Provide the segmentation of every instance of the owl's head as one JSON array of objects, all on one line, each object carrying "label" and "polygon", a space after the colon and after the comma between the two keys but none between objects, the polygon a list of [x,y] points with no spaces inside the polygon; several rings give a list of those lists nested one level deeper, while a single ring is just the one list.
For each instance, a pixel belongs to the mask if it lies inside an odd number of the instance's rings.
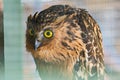
[{"label": "owl's head", "polygon": [[[82,42],[80,36],[80,26],[78,24],[78,19],[79,21],[77,14],[81,9],[79,9],[73,8],[67,5],[54,5],[47,9],[42,11],[39,13],[36,12],[33,16],[31,15],[28,17],[27,22],[26,39],[26,45],[27,51],[31,52],[33,54],[39,54],[39,56],[45,56],[46,59],[51,58],[51,56],[54,57],[57,55],[63,57],[60,59],[65,58],[66,53],[67,54],[71,54],[66,56],[74,55],[72,54],[75,50],[74,49],[81,48],[77,47],[82,45],[79,45],[79,42]],[[45,53],[51,53],[49,54],[43,54]],[[65,53],[60,53],[63,52]]]},{"label": "owl's head", "polygon": [[55,18],[57,19],[53,22],[49,23],[45,23],[47,25],[44,25],[44,23],[39,24],[38,25],[37,21],[32,20],[35,19],[35,15],[39,16],[36,14],[33,16],[30,15],[28,18],[27,24],[26,37],[26,44],[27,50],[31,52],[33,51],[37,51],[39,48],[47,46],[52,47],[50,46],[54,44],[54,45],[58,43],[60,40],[60,39],[64,38],[61,36],[62,32],[63,34],[65,30],[64,27],[63,28],[59,26],[65,26],[63,25],[65,24],[61,25],[58,25],[62,22],[63,22],[66,17],[67,16],[62,16],[58,18]]},{"label": "owl's head", "polygon": [[[59,38],[57,37],[58,35],[60,39],[60,35],[63,33],[58,33],[60,32],[60,28],[58,32],[58,28],[60,26],[61,22],[65,21],[65,19],[66,17],[74,12],[70,6],[66,5],[55,5],[51,7],[45,10],[40,12],[41,13],[36,12],[33,16],[31,15],[28,17],[27,22],[26,38],[26,43],[27,49],[28,51],[32,50],[36,50],[40,47],[44,46],[48,44],[53,40],[56,38]],[[62,26],[64,26],[63,24]]]}]

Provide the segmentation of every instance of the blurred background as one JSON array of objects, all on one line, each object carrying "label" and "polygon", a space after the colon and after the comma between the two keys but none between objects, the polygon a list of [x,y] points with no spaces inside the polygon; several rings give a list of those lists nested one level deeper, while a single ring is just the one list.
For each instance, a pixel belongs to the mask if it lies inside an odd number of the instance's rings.
[{"label": "blurred background", "polygon": [[[105,59],[106,71],[109,77],[106,78],[106,80],[120,80],[120,32],[120,0],[21,0],[20,3],[21,8],[22,26],[22,31],[21,38],[23,45],[19,45],[23,48],[20,49],[24,50],[21,52],[23,52],[21,56],[22,70],[23,76],[22,74],[23,80],[40,80],[38,73],[36,69],[34,61],[30,53],[27,52],[25,48],[25,38],[26,22],[27,18],[30,14],[34,15],[33,14],[38,11],[39,12],[47,8],[52,5],[61,4],[69,4],[69,5],[77,7],[86,9],[93,17],[98,23],[101,29],[103,37],[103,43]],[[2,52],[4,47],[3,44],[1,46],[1,43],[4,43],[3,39],[4,39],[1,35],[3,35],[3,27],[0,25],[0,55]],[[2,10],[1,3],[0,5],[0,10]],[[0,23],[2,18],[0,15]],[[14,31],[10,30],[12,31],[10,32],[14,34]],[[5,35],[6,34],[6,30],[4,30]],[[17,38],[15,34],[14,38]],[[10,47],[6,47],[4,48],[9,48]],[[6,36],[7,35],[3,36],[6,37]],[[4,50],[6,51],[8,49]],[[6,44],[5,46],[7,46]],[[1,58],[1,54],[0,56]],[[3,0],[0,0],[1,1]],[[3,61],[3,58],[2,59]],[[12,61],[11,62],[12,64]]]}]

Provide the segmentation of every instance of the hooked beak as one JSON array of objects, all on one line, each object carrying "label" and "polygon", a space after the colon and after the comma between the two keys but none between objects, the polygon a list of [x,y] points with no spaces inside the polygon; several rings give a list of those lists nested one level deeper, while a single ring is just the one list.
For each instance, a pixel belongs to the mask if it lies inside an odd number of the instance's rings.
[{"label": "hooked beak", "polygon": [[35,50],[39,49],[37,48],[40,47],[42,44],[42,40],[40,39],[36,39],[35,42]]}]

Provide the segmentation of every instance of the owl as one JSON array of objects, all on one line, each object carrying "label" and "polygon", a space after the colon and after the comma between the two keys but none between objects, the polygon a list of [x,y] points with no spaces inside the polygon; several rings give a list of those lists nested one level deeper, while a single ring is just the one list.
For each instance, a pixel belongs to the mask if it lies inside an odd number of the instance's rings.
[{"label": "owl", "polygon": [[41,80],[104,80],[104,71],[105,73],[104,66],[104,57],[102,43],[102,37],[100,29],[97,23],[92,17],[85,9],[77,8],[72,7],[68,5],[52,5],[52,6],[38,13],[37,11],[34,15],[29,15],[27,19],[26,40],[26,50],[31,53],[34,59],[36,66],[37,69],[39,73]]}]

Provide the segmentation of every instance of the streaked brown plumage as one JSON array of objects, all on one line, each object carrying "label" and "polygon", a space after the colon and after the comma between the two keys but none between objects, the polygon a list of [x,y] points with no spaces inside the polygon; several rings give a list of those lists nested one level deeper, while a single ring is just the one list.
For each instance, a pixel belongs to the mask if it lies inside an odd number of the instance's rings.
[{"label": "streaked brown plumage", "polygon": [[102,43],[102,39],[101,32],[98,25],[95,20],[91,17],[89,13],[83,9],[77,8],[72,8],[71,6],[67,5],[55,5],[39,13],[35,13],[33,17],[31,14],[28,18],[27,22],[26,39],[26,45],[27,51],[31,52],[32,55],[34,59],[39,73],[42,80],[103,80],[104,76],[104,63]]}]

